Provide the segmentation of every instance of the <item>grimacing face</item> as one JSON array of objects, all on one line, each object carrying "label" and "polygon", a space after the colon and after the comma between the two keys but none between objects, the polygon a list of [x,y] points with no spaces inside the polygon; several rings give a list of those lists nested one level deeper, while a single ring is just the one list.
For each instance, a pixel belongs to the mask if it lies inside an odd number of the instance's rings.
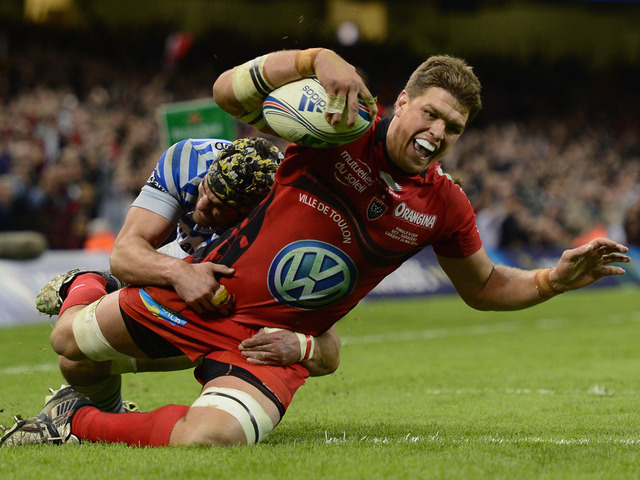
[{"label": "grimacing face", "polygon": [[469,114],[466,108],[448,91],[439,87],[431,87],[422,95],[411,99],[405,91],[401,92],[397,99],[395,112],[387,134],[387,149],[393,163],[400,169],[410,175],[417,175],[444,156],[455,143],[464,131]]},{"label": "grimacing face", "polygon": [[215,228],[226,228],[233,225],[244,216],[248,213],[237,209],[223,202],[213,193],[209,187],[205,177],[201,182],[198,188],[198,196],[193,213],[193,219],[197,225]]}]

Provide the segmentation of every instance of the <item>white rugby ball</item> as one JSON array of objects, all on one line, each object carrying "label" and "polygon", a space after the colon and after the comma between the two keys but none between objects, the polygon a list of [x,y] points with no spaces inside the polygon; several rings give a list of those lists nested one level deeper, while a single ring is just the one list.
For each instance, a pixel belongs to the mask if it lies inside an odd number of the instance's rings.
[{"label": "white rugby ball", "polygon": [[321,148],[333,147],[349,143],[361,137],[371,125],[373,120],[366,104],[360,98],[357,121],[354,127],[350,128],[346,126],[347,115],[343,114],[342,120],[334,128],[325,120],[324,115],[328,97],[324,88],[316,78],[308,77],[282,86],[274,90],[265,100],[263,104],[263,115],[268,126],[280,136],[286,140],[308,147]]}]

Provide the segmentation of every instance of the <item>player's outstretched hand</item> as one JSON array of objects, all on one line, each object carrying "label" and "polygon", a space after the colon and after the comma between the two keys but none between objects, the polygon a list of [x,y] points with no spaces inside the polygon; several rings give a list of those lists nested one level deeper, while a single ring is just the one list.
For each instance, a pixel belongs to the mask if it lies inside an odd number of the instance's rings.
[{"label": "player's outstretched hand", "polygon": [[621,275],[625,273],[624,268],[611,264],[616,263],[627,263],[631,260],[625,253],[629,251],[628,247],[606,238],[597,238],[582,246],[564,251],[557,265],[550,273],[549,279],[556,291],[565,291],[578,289],[589,285],[603,277],[613,275]]},{"label": "player's outstretched hand", "polygon": [[351,128],[355,125],[358,113],[358,97],[362,98],[369,108],[371,117],[375,118],[377,111],[377,107],[375,99],[371,94],[360,75],[356,71],[355,67],[347,62],[330,49],[323,49],[318,55],[315,61],[315,72],[318,79],[325,89],[329,97],[329,101],[325,113],[325,118],[327,122],[334,126],[340,122],[345,105],[348,107],[347,126]]},{"label": "player's outstretched hand", "polygon": [[282,329],[268,334],[263,327],[252,337],[243,341],[239,346],[240,351],[247,359],[249,363],[260,365],[269,365],[284,366],[300,362],[300,341],[294,332]]}]

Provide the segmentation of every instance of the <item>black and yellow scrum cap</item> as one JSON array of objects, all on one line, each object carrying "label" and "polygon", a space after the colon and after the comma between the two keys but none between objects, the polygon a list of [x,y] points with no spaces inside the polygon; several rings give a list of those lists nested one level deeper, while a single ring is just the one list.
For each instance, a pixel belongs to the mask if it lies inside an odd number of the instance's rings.
[{"label": "black and yellow scrum cap", "polygon": [[267,195],[273,184],[277,168],[285,157],[271,142],[263,138],[253,137],[239,139],[231,143],[210,166],[207,175],[208,186],[215,195],[223,202],[237,209],[252,209]]}]

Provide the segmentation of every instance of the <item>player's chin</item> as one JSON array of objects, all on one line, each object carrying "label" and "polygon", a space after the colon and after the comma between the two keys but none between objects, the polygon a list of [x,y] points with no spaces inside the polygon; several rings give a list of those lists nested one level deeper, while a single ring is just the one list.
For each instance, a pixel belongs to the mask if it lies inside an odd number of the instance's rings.
[{"label": "player's chin", "polygon": [[413,175],[417,175],[421,173],[427,169],[435,161],[434,157],[436,156],[423,157],[419,155],[412,155],[408,160],[405,170]]},{"label": "player's chin", "polygon": [[407,156],[405,160],[406,168],[411,170],[415,174],[420,173],[425,170],[439,158],[438,152],[434,152],[433,154],[429,155],[423,155],[419,152],[412,148],[409,148],[407,152]]}]

